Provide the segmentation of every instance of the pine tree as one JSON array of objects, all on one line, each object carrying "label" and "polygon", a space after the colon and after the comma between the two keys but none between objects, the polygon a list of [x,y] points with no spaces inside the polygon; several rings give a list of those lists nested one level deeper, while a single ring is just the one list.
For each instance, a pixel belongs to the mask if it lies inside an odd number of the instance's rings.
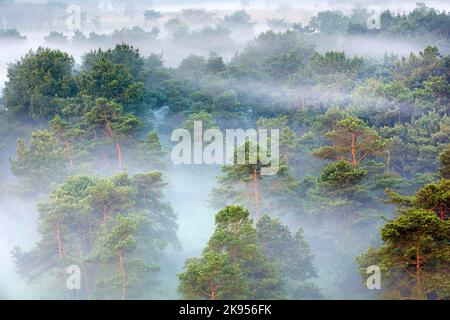
[{"label": "pine tree", "polygon": [[373,248],[356,259],[361,268],[361,275],[365,277],[367,268],[372,265],[380,267],[382,274],[382,297],[389,299],[450,299],[450,277],[450,248],[448,241],[450,234],[450,226],[449,221],[441,221],[432,211],[423,209],[405,209],[399,216],[385,225],[381,232],[383,244],[378,250]]},{"label": "pine tree", "polygon": [[[148,296],[155,285],[156,272],[160,270],[158,263],[164,248],[171,243],[178,248],[176,216],[167,202],[163,201],[162,189],[165,185],[160,172],[153,172],[133,176],[123,173],[110,178],[98,178],[87,176],[70,177],[65,183],[53,190],[49,201],[39,205],[39,230],[41,238],[36,247],[25,253],[18,247],[13,253],[19,275],[31,282],[50,285],[54,290],[55,298],[62,298],[67,291],[65,281],[65,267],[75,264],[80,267],[82,276],[82,298],[136,299]],[[52,273],[58,274],[56,280],[49,283],[48,279]]]},{"label": "pine tree", "polygon": [[303,230],[299,229],[296,233],[292,233],[287,226],[281,224],[279,219],[272,218],[265,214],[258,222],[256,226],[259,244],[264,255],[268,260],[278,265],[281,271],[280,274],[283,278],[284,284],[289,297],[293,299],[313,299],[321,297],[319,290],[316,286],[307,281],[317,276],[317,272],[313,264],[313,256],[310,251],[310,246],[304,239]]},{"label": "pine tree", "polygon": [[11,168],[12,173],[19,178],[24,184],[22,187],[29,190],[25,192],[45,192],[52,182],[58,182],[64,175],[64,170],[66,166],[64,159],[66,157],[64,149],[62,145],[58,143],[52,134],[46,130],[41,130],[33,132],[28,145],[20,138],[17,143],[17,155],[15,160],[10,160]]},{"label": "pine tree", "polygon": [[358,167],[362,160],[366,159],[367,157],[380,155],[384,149],[383,141],[375,131],[367,127],[362,120],[352,116],[349,116],[342,120],[338,121],[336,130],[326,132],[326,137],[332,141],[332,146],[321,147],[314,155],[319,158],[336,161],[341,160],[351,163],[354,167]]},{"label": "pine tree", "polygon": [[266,299],[283,297],[283,294],[277,268],[268,262],[262,253],[259,247],[256,230],[252,225],[252,220],[249,219],[249,211],[239,206],[228,206],[217,213],[215,218],[216,228],[205,249],[200,259],[190,259],[186,262],[184,271],[178,275],[180,282],[178,289],[185,299]]},{"label": "pine tree", "polygon": [[[261,155],[266,151],[258,145],[252,147],[249,141],[243,145],[239,146],[234,154],[235,160],[233,165],[226,165],[222,167],[223,175],[219,177],[220,187],[213,189],[211,204],[216,207],[233,204],[239,204],[251,208],[258,218],[261,211],[267,209],[274,205],[277,201],[282,202],[284,198],[291,194],[296,185],[296,183],[288,172],[288,168],[284,159],[280,159],[278,171],[274,176],[265,176],[261,174],[262,168],[270,166],[263,163]],[[245,162],[242,164],[237,163],[237,153],[245,154]],[[257,161],[249,161],[253,157]]]},{"label": "pine tree", "polygon": [[107,137],[113,141],[116,147],[118,162],[120,170],[124,169],[124,158],[121,140],[134,134],[141,125],[140,121],[135,115],[129,114],[124,114],[121,105],[103,98],[97,99],[93,108],[85,116],[86,121],[97,138],[97,133],[105,133]]},{"label": "pine tree", "polygon": [[165,167],[164,157],[167,153],[160,141],[157,131],[153,130],[148,133],[145,140],[141,143],[141,147],[136,152],[138,153],[137,157],[145,166],[151,170],[161,169]]},{"label": "pine tree", "polygon": [[450,179],[450,143],[447,147],[447,149],[441,154],[439,158],[440,160],[440,166],[439,173],[442,178],[446,179]]}]

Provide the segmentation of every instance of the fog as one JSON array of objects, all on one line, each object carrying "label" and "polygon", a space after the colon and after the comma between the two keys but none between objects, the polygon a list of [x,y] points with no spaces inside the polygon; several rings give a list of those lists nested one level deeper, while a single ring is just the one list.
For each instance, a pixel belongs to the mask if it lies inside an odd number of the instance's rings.
[{"label": "fog", "polygon": [[1,196],[0,201],[0,258],[2,262],[0,266],[0,299],[30,299],[37,298],[38,294],[31,289],[15,272],[15,268],[11,256],[11,252],[15,246],[20,246],[27,250],[31,249],[38,239],[38,236],[36,228],[38,215],[34,203],[15,198],[11,196],[7,197]]},{"label": "fog", "polygon": [[[103,15],[98,26],[89,23],[82,33],[87,37],[92,33],[110,35],[116,30],[138,26],[149,33],[155,26],[161,31],[153,40],[130,39],[130,43],[139,49],[141,56],[147,57],[151,54],[163,54],[165,66],[175,68],[187,57],[192,54],[206,57],[213,51],[222,56],[227,63],[252,40],[262,32],[269,30],[267,18],[285,19],[289,22],[307,24],[311,17],[323,10],[340,10],[347,14],[357,5],[370,6],[372,1],[322,1],[264,0],[236,1],[155,1],[138,1],[129,15],[124,15],[130,2],[119,4],[115,1],[97,1],[88,5],[86,1],[63,1],[63,3],[85,6],[88,18],[94,16],[90,9],[97,6],[96,15]],[[214,229],[214,215],[217,211],[208,204],[212,189],[217,186],[217,177],[221,174],[219,166],[204,168],[193,166],[171,166],[163,170],[164,179],[168,184],[164,190],[165,196],[177,214],[178,229],[177,234],[181,244],[181,249],[167,248],[161,264],[163,270],[159,277],[160,285],[150,298],[178,299],[176,273],[181,271],[187,257],[199,257]],[[349,261],[372,244],[377,244],[379,240],[376,231],[369,234],[361,229],[355,234],[332,234],[333,222],[322,221],[322,229],[318,230],[308,217],[294,219],[289,212],[278,216],[293,229],[301,226],[315,256],[314,262],[318,270],[318,278],[312,281],[320,287],[326,298],[335,299],[372,298],[372,294],[358,288],[361,281],[356,264]],[[15,155],[15,139],[5,148],[0,150],[0,186],[7,186],[0,190],[0,299],[24,299],[45,298],[45,294],[28,285],[17,276],[11,256],[14,247],[19,246],[25,250],[32,248],[38,239],[37,223],[38,219],[36,204],[46,198],[30,199],[17,198],[9,188],[15,181],[10,170],[9,159]],[[72,41],[73,32],[62,25],[57,27],[41,26],[35,30],[31,27],[16,28],[27,39],[22,41],[0,40],[0,89],[4,88],[7,77],[8,64],[16,62],[29,51],[43,46],[67,52],[74,57],[77,69],[81,65],[85,54],[100,47],[104,49],[114,47],[114,41],[77,43]],[[200,41],[194,45],[175,41],[163,25],[168,19],[181,16],[181,9],[201,8],[214,13],[217,20],[238,10],[245,9],[251,16],[254,26],[245,31],[234,30],[227,41]],[[343,51],[349,56],[355,55],[379,61],[388,53],[407,57],[411,52],[418,53],[427,45],[435,45],[431,39],[399,40],[380,36],[324,35],[305,35],[305,39],[313,43],[317,52]],[[305,100],[311,105],[334,101],[348,100],[351,94],[345,91],[335,92],[324,88],[321,92],[305,86]],[[240,84],[241,90],[250,90],[288,97],[294,106],[298,102],[291,88],[254,82]],[[398,12],[407,12],[413,9],[416,1],[384,1],[375,3],[380,7]],[[142,13],[146,8],[161,11],[164,17],[159,21],[147,25]],[[61,32],[69,39],[63,43],[55,43],[44,39],[51,31]],[[437,9],[450,10],[450,1],[423,1],[429,6]],[[439,43],[442,54],[450,54],[450,47],[448,43]],[[161,138],[169,151],[168,134],[163,132]],[[190,33],[202,28],[197,26],[190,26]],[[156,119],[164,124],[165,118],[159,114]],[[378,225],[370,227],[377,231],[382,224],[381,220]],[[329,238],[325,239],[317,233],[325,232]],[[130,172],[137,172],[141,168],[128,168]],[[42,1],[15,1],[20,2],[46,3]],[[393,208],[386,206],[386,213]],[[308,170],[306,166],[297,170]],[[347,278],[349,273],[355,277]]]}]

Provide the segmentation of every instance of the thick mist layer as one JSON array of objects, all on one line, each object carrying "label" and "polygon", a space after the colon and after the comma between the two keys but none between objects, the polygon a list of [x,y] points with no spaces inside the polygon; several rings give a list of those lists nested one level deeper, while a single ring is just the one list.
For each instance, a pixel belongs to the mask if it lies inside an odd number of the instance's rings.
[{"label": "thick mist layer", "polygon": [[[260,273],[272,280],[281,260],[279,247],[269,252],[262,227],[282,232],[300,259],[305,272],[280,270],[290,299],[377,299],[379,291],[366,288],[363,269],[380,261],[381,252],[366,252],[370,247],[377,248],[388,242],[380,238],[381,230],[406,209],[421,215],[438,212],[433,223],[448,223],[448,207],[428,203],[416,195],[433,183],[432,188],[447,190],[445,149],[449,142],[448,69],[449,39],[439,27],[435,33],[405,31],[403,35],[389,29],[367,30],[365,20],[371,1],[173,1],[142,2],[66,1],[52,8],[61,14],[70,3],[83,12],[83,25],[75,30],[58,17],[48,25],[39,21],[43,2],[32,1],[37,19],[19,19],[17,25],[12,23],[18,12],[29,14],[24,4],[0,6],[0,63],[0,87],[3,96],[0,106],[0,249],[0,299],[98,298],[113,299],[162,299],[195,298],[189,276],[205,264],[210,253],[220,254],[225,235],[235,224],[224,227],[217,217],[238,215],[251,238],[245,245],[259,247],[249,263],[266,268]],[[194,121],[202,121],[205,128],[232,129],[280,129],[282,168],[275,177],[262,177],[259,166],[173,165],[171,133],[178,128],[192,132]],[[13,76],[27,56],[57,57],[60,50],[75,60],[69,76],[53,81],[52,69],[38,81],[58,83],[58,91],[44,87],[45,94],[20,86]],[[81,296],[70,296],[65,288],[51,289],[67,279],[59,265],[48,274],[40,269],[38,252],[58,262],[68,258],[61,243],[74,241],[72,262],[83,263],[83,274],[104,280],[95,295],[84,287]],[[132,230],[141,243],[124,248],[115,243],[113,254],[107,251],[109,224],[117,223],[117,230]],[[130,270],[149,271],[148,288],[128,285],[123,260],[128,249]],[[377,1],[378,8],[401,14],[418,10],[415,1]],[[425,1],[425,10],[450,10],[448,1]],[[106,194],[115,199],[109,211],[95,200]],[[343,30],[325,30],[326,21],[332,21]],[[258,224],[266,214],[275,219],[266,226]],[[50,169],[38,162],[47,151]],[[404,289],[412,300],[426,295]],[[101,279],[102,269],[121,270]],[[141,224],[149,228],[143,236],[135,225]],[[271,289],[259,289],[270,298],[286,298],[267,294]],[[13,104],[27,94],[23,106]],[[141,176],[159,170],[162,176]],[[61,219],[58,209],[70,207]],[[241,254],[230,250],[231,261]],[[216,299],[214,291],[202,298]],[[40,274],[33,280],[35,263]],[[390,298],[399,298],[391,287]],[[265,263],[273,257],[276,267]],[[150,227],[141,222],[144,215]],[[31,274],[32,283],[23,280]],[[434,286],[431,293],[441,294]],[[104,109],[111,113],[102,117]]]}]

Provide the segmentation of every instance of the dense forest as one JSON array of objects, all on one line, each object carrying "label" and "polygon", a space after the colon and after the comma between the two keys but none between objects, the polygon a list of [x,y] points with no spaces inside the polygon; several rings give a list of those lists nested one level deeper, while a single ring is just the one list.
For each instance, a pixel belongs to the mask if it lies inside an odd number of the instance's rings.
[{"label": "dense forest", "polygon": [[[155,24],[165,14],[153,9],[144,11],[145,26],[119,29],[107,34],[75,32],[70,38],[60,32],[50,31],[43,44],[8,63],[0,106],[0,230],[19,229],[20,238],[27,239],[30,228],[16,227],[14,215],[35,219],[33,240],[10,243],[4,259],[10,259],[22,291],[32,291],[25,297],[63,299],[348,299],[450,299],[450,14],[421,4],[405,14],[382,10],[380,30],[366,27],[367,11],[358,8],[349,15],[336,10],[317,12],[306,24],[274,17],[267,20],[267,29],[241,45],[232,35],[254,28],[253,17],[243,9],[224,16],[218,23],[208,10],[183,10],[178,17],[166,18],[161,31]],[[266,147],[247,141],[239,146],[246,156],[245,163],[199,165],[172,163],[173,131],[182,128],[192,133],[198,121],[207,129],[279,130],[279,168],[275,175],[261,174],[266,163],[251,153]],[[355,46],[355,38],[374,43],[388,39],[423,45],[407,54],[386,51],[382,56],[356,54],[335,43],[342,39]],[[27,38],[15,29],[0,30],[1,51],[9,45],[26,46]],[[370,291],[365,283],[374,265],[381,271],[381,287]],[[74,291],[67,286],[70,266],[79,267],[82,286]],[[170,55],[174,49],[188,53],[175,66],[166,63],[165,45]],[[0,277],[0,297],[10,297],[8,279]],[[79,62],[71,53],[71,47],[85,50]],[[188,225],[181,235],[180,224]]]}]

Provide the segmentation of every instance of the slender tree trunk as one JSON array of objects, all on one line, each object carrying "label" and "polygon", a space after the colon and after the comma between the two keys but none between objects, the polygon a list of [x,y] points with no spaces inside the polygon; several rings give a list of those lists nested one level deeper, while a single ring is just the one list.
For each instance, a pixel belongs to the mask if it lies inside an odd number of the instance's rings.
[{"label": "slender tree trunk", "polygon": [[235,264],[237,260],[238,247],[237,246],[233,246],[231,249],[231,256],[233,264]]},{"label": "slender tree trunk", "polygon": [[256,165],[253,169],[253,178],[254,194],[256,209],[256,214],[259,219],[259,188],[258,181],[257,170]]},{"label": "slender tree trunk", "polygon": [[120,142],[116,141],[115,144],[116,142],[116,147],[118,155],[119,166],[120,170],[123,170],[123,157],[122,148]]},{"label": "slender tree trunk", "polygon": [[[56,238],[58,250],[58,256],[60,260],[63,260],[64,259],[64,255],[61,237],[60,222],[56,222]],[[67,276],[65,268],[63,266],[62,271],[64,279],[64,290],[65,292],[66,300],[70,300],[70,296],[66,286],[67,286]]]},{"label": "slender tree trunk", "polygon": [[[85,252],[84,254],[83,246],[80,246],[80,248],[78,251],[78,257],[80,262],[80,266],[83,277],[84,284],[83,285],[86,297],[87,298],[89,298],[90,293],[89,284],[89,272],[84,262]],[[81,226],[79,231],[80,237],[80,239],[84,240],[84,234],[83,229]]]},{"label": "slender tree trunk", "polygon": [[422,299],[423,297],[421,276],[422,264],[422,259],[420,253],[420,245],[417,245],[416,248],[416,298],[418,299]]},{"label": "slender tree trunk", "polygon": [[356,156],[356,135],[357,134],[353,133],[351,135],[352,140],[351,143],[352,161],[353,166],[355,166],[355,168],[358,164]]},{"label": "slender tree trunk", "polygon": [[390,169],[391,155],[390,150],[387,150],[387,154],[386,167],[386,173],[389,174],[390,174]]},{"label": "slender tree trunk", "polygon": [[439,209],[440,217],[441,221],[444,221],[445,219],[445,211],[443,207],[441,206]]},{"label": "slender tree trunk", "polygon": [[70,166],[73,166],[73,160],[72,155],[71,146],[68,140],[64,140],[64,143],[66,147],[67,153],[68,158]]},{"label": "slender tree trunk", "polygon": [[106,123],[105,127],[107,132],[111,139],[113,139],[115,143],[118,156],[119,167],[121,171],[123,168],[123,157],[122,148],[120,142],[116,139],[114,137],[113,132],[110,124],[107,120]]},{"label": "slender tree trunk", "polygon": [[126,275],[125,271],[124,262],[123,250],[119,250],[118,252],[119,260],[119,264],[121,276],[121,300],[125,300],[126,296],[126,282],[125,284],[126,279]]},{"label": "slender tree trunk", "polygon": [[60,222],[56,222],[56,238],[58,250],[58,254],[60,259],[63,259],[64,257],[62,242],[61,237]]},{"label": "slender tree trunk", "polygon": [[211,300],[216,300],[216,296],[217,294],[215,286],[213,284],[213,279],[210,279],[210,284],[211,296]]}]

